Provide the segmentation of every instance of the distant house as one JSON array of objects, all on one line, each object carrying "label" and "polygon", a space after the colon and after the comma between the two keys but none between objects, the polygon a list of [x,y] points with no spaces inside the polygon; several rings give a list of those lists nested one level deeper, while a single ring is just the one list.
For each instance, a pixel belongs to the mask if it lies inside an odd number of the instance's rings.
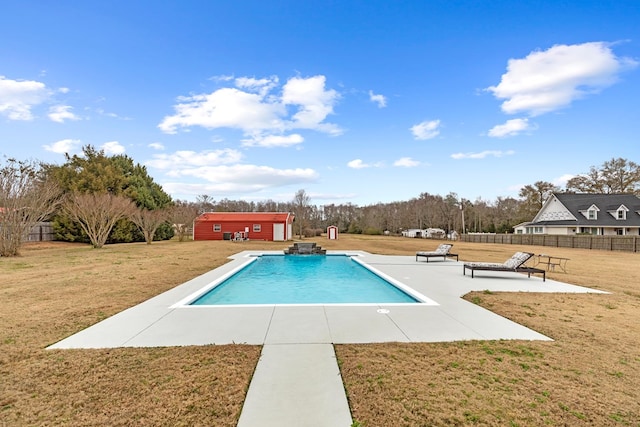
[{"label": "distant house", "polygon": [[443,230],[438,228],[428,228],[426,229],[411,229],[403,230],[402,233],[403,237],[418,238],[445,238],[447,233]]},{"label": "distant house", "polygon": [[292,240],[293,236],[292,225],[294,217],[293,213],[265,212],[208,212],[200,215],[194,220],[193,235],[194,240],[254,240],[283,241]]},{"label": "distant house", "polygon": [[531,222],[520,224],[513,228],[516,234],[538,234],[561,235],[590,234],[595,235],[640,235],[640,198],[631,194],[588,194],[554,193],[544,204]]}]

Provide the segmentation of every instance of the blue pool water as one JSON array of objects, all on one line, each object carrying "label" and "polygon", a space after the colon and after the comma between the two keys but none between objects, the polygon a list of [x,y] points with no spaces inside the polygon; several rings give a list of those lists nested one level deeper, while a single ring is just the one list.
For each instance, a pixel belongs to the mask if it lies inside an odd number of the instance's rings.
[{"label": "blue pool water", "polygon": [[347,256],[339,255],[263,255],[191,303],[193,305],[287,304],[324,304],[347,303],[415,303],[419,301]]}]

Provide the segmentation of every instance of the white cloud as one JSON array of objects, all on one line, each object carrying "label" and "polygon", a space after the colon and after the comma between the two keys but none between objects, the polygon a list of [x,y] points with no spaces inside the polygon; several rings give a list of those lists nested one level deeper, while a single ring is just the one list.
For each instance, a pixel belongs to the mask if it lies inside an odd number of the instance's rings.
[{"label": "white cloud", "polygon": [[291,134],[289,135],[278,135],[256,136],[250,139],[246,139],[242,140],[242,146],[251,147],[257,146],[264,147],[286,147],[299,144],[303,142],[304,138],[299,134]]},{"label": "white cloud", "polygon": [[377,103],[379,108],[383,108],[386,107],[387,98],[384,96],[380,94],[374,94],[372,90],[370,90],[369,93],[370,101],[376,103]]},{"label": "white cloud", "polygon": [[595,93],[615,83],[620,72],[637,66],[639,63],[629,58],[618,58],[611,50],[609,44],[602,42],[592,42],[574,45],[556,45],[545,51],[534,51],[522,59],[512,59],[508,61],[507,72],[502,75],[501,81],[498,85],[487,88],[496,98],[506,100],[501,104],[502,111],[508,114],[525,113],[534,116],[553,111],[567,106],[588,94]]},{"label": "white cloud", "polygon": [[125,151],[125,147],[121,145],[118,141],[111,141],[103,144],[100,148],[108,155],[115,155],[124,154],[126,150]]},{"label": "white cloud", "polygon": [[347,166],[354,169],[361,169],[373,167],[383,167],[382,163],[365,163],[360,159],[355,159],[349,162],[348,161]]},{"label": "white cloud", "polygon": [[296,183],[303,181],[314,181],[318,176],[317,172],[310,168],[278,169],[268,166],[263,166],[243,164],[237,164],[235,165],[207,166],[189,169],[185,169],[181,171],[181,176],[191,176],[199,178],[222,185],[230,184],[240,187],[245,185],[255,188],[262,188],[286,185]]},{"label": "white cloud", "polygon": [[148,147],[154,149],[154,150],[163,151],[165,148],[163,144],[158,142],[156,142],[148,144]]},{"label": "white cloud", "polygon": [[[561,188],[566,186],[567,181],[575,177],[577,175],[569,174],[565,174],[551,180],[552,184]],[[519,184],[514,184],[507,187],[507,190],[511,192],[519,192],[522,188],[528,184],[523,183]]]},{"label": "white cloud", "polygon": [[259,79],[244,77],[240,77],[235,79],[235,83],[237,87],[261,94],[261,96],[266,96],[273,88],[277,87],[279,80],[278,76],[271,76],[273,77],[263,79]]},{"label": "white cloud", "polygon": [[[225,87],[208,94],[200,94],[178,98],[178,103],[174,106],[175,114],[164,118],[158,126],[164,133],[175,133],[180,129],[187,129],[194,126],[203,127],[207,129],[226,128],[240,129],[250,139],[256,139],[256,135],[265,138],[272,135],[281,135],[284,131],[298,129],[309,129],[336,135],[343,132],[337,125],[325,121],[328,115],[333,114],[333,108],[340,96],[335,90],[325,90],[325,76],[316,76],[307,78],[295,77],[288,80],[282,87],[282,95],[272,94],[279,81],[276,76],[265,79],[257,79],[244,77],[233,79],[236,87]],[[228,83],[232,80],[223,80]]]},{"label": "white cloud", "polygon": [[50,92],[43,83],[35,81],[15,80],[8,79],[0,75],[0,113],[6,116],[11,120],[21,120],[28,121],[33,119],[32,109],[36,106],[41,104],[49,98]]},{"label": "white cloud", "polygon": [[79,120],[81,119],[71,111],[73,107],[64,105],[57,105],[49,108],[49,112],[48,116],[52,121],[60,123],[64,123],[65,120]]},{"label": "white cloud", "polygon": [[351,168],[358,169],[366,168],[370,166],[366,164],[360,159],[355,159],[347,163],[347,166]]},{"label": "white cloud", "polygon": [[233,75],[220,75],[216,76],[213,76],[208,79],[217,82],[227,82],[232,81],[235,79]]},{"label": "white cloud", "polygon": [[450,155],[454,159],[483,159],[490,156],[497,157],[502,157],[515,154],[515,151],[511,150],[506,151],[492,150],[481,151],[483,152],[473,153],[457,153]]},{"label": "white cloud", "polygon": [[95,110],[97,113],[103,116],[114,118],[118,118],[118,115],[114,113],[107,112],[103,109],[99,108]]},{"label": "white cloud", "polygon": [[411,127],[410,129],[415,139],[420,140],[426,140],[434,138],[439,135],[440,120],[433,120],[429,121],[424,121]]},{"label": "white cloud", "polygon": [[[316,181],[319,175],[315,170],[308,168],[279,169],[267,166],[240,164],[243,156],[240,151],[232,149],[221,149],[198,152],[192,151],[180,151],[170,154],[154,154],[153,159],[145,162],[146,166],[158,169],[168,178],[170,182],[162,182],[163,188],[171,194],[186,194],[193,195],[214,193],[219,195],[226,194],[236,197],[237,194],[245,194],[283,186],[298,185]],[[183,181],[190,178],[196,179],[199,183],[187,183]],[[180,179],[181,182],[171,182],[171,179]]]},{"label": "white cloud", "polygon": [[112,112],[108,112],[101,108],[94,109],[99,115],[107,117],[121,120],[128,121],[132,120],[130,117],[122,116]]},{"label": "white cloud", "polygon": [[513,192],[518,193],[523,187],[527,185],[528,184],[524,184],[520,183],[522,184],[516,184],[508,185],[505,189],[509,192]]},{"label": "white cloud", "polygon": [[334,90],[325,90],[326,77],[321,75],[308,78],[293,77],[283,86],[282,101],[285,105],[291,105],[298,106],[298,111],[292,117],[288,127],[294,128],[311,129],[320,131],[335,135],[341,134],[342,130],[336,125],[324,122],[327,116],[333,113],[333,106],[341,96]]},{"label": "white cloud", "polygon": [[[309,195],[310,199],[315,201],[320,200],[326,201],[335,200],[352,200],[359,195],[355,193],[328,193],[310,192]],[[289,201],[293,199],[293,195],[287,194],[283,200]]]},{"label": "white cloud", "polygon": [[248,193],[290,185],[300,185],[318,180],[318,174],[315,170],[307,168],[283,169],[278,169],[266,166],[236,164],[238,165],[205,166],[196,168],[188,168],[180,170],[176,176],[190,176],[206,181],[202,184],[190,184],[170,182],[161,184],[169,193],[182,192],[193,194],[213,193],[218,194],[225,194]]},{"label": "white cloud", "polygon": [[264,97],[258,94],[245,92],[234,88],[223,88],[212,93],[179,98],[180,103],[174,106],[176,115],[165,117],[159,127],[164,133],[176,133],[178,128],[187,128],[198,126],[210,129],[227,127],[240,129],[247,133],[258,132],[264,130],[281,130],[285,128],[282,118],[286,113],[286,109],[282,104],[265,101]]},{"label": "white cloud", "polygon": [[43,148],[47,151],[62,154],[74,152],[76,148],[80,146],[81,142],[80,140],[72,139],[64,139],[54,143],[50,145],[43,145]]},{"label": "white cloud", "polygon": [[552,180],[552,183],[557,186],[561,187],[565,187],[567,182],[571,179],[575,177],[577,175],[569,174],[565,174]]},{"label": "white cloud", "polygon": [[399,167],[407,167],[407,168],[419,166],[421,162],[412,159],[409,157],[403,157],[395,161],[393,165]]},{"label": "white cloud", "polygon": [[530,124],[528,118],[521,118],[508,120],[503,124],[494,126],[487,134],[491,137],[506,137],[515,136],[523,132],[528,130],[532,130],[537,128],[537,126]]},{"label": "white cloud", "polygon": [[199,152],[185,150],[176,152],[171,154],[154,154],[152,160],[146,162],[145,164],[151,167],[167,171],[174,175],[181,174],[181,170],[187,170],[193,168],[234,163],[239,162],[242,158],[242,153],[236,150],[230,149],[221,149],[219,150],[210,150]]}]

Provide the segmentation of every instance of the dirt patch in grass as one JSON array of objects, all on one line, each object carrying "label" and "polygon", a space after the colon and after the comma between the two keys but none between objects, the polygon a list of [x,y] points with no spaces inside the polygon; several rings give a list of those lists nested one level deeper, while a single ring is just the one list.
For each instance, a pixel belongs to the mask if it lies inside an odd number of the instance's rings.
[{"label": "dirt patch in grass", "polygon": [[[93,350],[44,350],[47,346],[134,305],[227,262],[227,256],[243,250],[281,250],[289,243],[259,242],[171,242],[113,245],[97,250],[84,245],[58,243],[28,244],[18,258],[0,258],[0,299],[3,304],[0,314],[0,425],[198,425],[235,426],[261,347],[247,345]],[[640,289],[639,254],[523,246],[454,243],[461,260],[504,261],[518,249],[569,257],[568,273],[550,272],[549,278],[609,291],[610,295],[527,294],[478,292],[466,298],[555,339],[551,342],[495,341],[425,344],[338,345],[336,349],[354,420],[365,426],[482,425],[593,425],[640,426],[640,333]],[[339,240],[309,239],[328,249],[351,249],[391,255],[413,255],[416,250],[433,250],[439,242],[405,238],[340,235]]]}]

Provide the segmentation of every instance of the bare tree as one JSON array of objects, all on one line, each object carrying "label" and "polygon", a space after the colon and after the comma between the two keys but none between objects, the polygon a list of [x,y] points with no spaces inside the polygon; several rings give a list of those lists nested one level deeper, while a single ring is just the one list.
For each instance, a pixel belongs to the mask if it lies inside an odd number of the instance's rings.
[{"label": "bare tree", "polygon": [[602,174],[604,178],[606,188],[608,193],[631,193],[640,194],[640,165],[622,158],[614,158],[603,163],[602,168]]},{"label": "bare tree", "polygon": [[557,192],[561,189],[552,183],[543,181],[538,181],[531,185],[527,185],[521,188],[518,195],[522,198],[519,215],[527,220],[531,220],[542,207],[546,201],[555,192]]},{"label": "bare tree", "polygon": [[309,211],[310,202],[310,198],[307,194],[304,189],[299,189],[295,194],[292,204],[295,216],[295,220],[299,225],[299,235],[301,239],[303,236],[303,228],[307,219]]},{"label": "bare tree", "polygon": [[23,241],[30,230],[39,222],[51,215],[60,203],[62,192],[58,185],[44,174],[41,163],[29,161],[18,161],[14,159],[8,159],[7,164],[0,169],[0,256],[17,256]]},{"label": "bare tree", "polygon": [[567,191],[573,191],[585,193],[602,193],[606,194],[617,193],[629,193],[640,194],[640,165],[622,158],[612,158],[611,160],[604,162],[600,169],[593,166],[588,173],[576,176],[568,181],[566,185]]},{"label": "bare tree", "polygon": [[269,200],[259,201],[256,204],[256,211],[261,212],[280,212],[285,210],[286,204],[282,202],[278,202],[268,199]]},{"label": "bare tree", "polygon": [[196,200],[196,204],[199,214],[207,212],[213,212],[215,205],[215,200],[211,196],[204,194],[197,196]]},{"label": "bare tree", "polygon": [[176,234],[180,242],[183,242],[192,229],[194,221],[198,215],[198,211],[197,206],[191,203],[178,201],[175,206],[172,207],[169,212],[169,219],[173,225]]},{"label": "bare tree", "polygon": [[503,233],[513,232],[513,226],[514,226],[523,221],[519,221],[517,213],[520,208],[521,202],[514,198],[508,197],[504,198],[502,197],[498,197],[493,208],[495,212],[496,224],[496,232]]},{"label": "bare tree", "polygon": [[141,207],[133,211],[130,217],[131,221],[136,224],[143,234],[147,244],[151,244],[157,229],[162,224],[168,220],[168,211],[164,209],[149,210]]},{"label": "bare tree", "polygon": [[341,232],[347,232],[351,226],[352,223],[355,222],[359,215],[361,209],[349,203],[348,204],[335,205],[335,204],[324,205],[323,208],[325,219],[327,225],[336,225]]},{"label": "bare tree", "polygon": [[480,232],[489,231],[488,229],[492,220],[492,210],[488,202],[478,198],[472,202],[474,203],[465,203],[461,200],[459,208],[461,209],[460,218],[462,221],[462,215],[464,212],[465,222],[465,227],[468,232]]},{"label": "bare tree", "polygon": [[592,166],[587,174],[578,175],[568,180],[566,184],[566,190],[571,192],[588,193],[605,193],[601,172]]},{"label": "bare tree", "polygon": [[121,219],[129,217],[136,209],[135,205],[131,199],[121,196],[115,196],[109,193],[90,193],[84,194],[76,193],[72,193],[68,198],[63,205],[64,212],[80,225],[89,238],[91,243],[94,248],[99,248],[103,247],[111,231],[117,222]]},{"label": "bare tree", "polygon": [[440,227],[448,231],[460,229],[462,234],[466,234],[468,228],[464,222],[464,213],[468,208],[472,206],[471,202],[467,200],[458,197],[457,193],[450,192],[443,198],[439,204],[443,227]]}]

